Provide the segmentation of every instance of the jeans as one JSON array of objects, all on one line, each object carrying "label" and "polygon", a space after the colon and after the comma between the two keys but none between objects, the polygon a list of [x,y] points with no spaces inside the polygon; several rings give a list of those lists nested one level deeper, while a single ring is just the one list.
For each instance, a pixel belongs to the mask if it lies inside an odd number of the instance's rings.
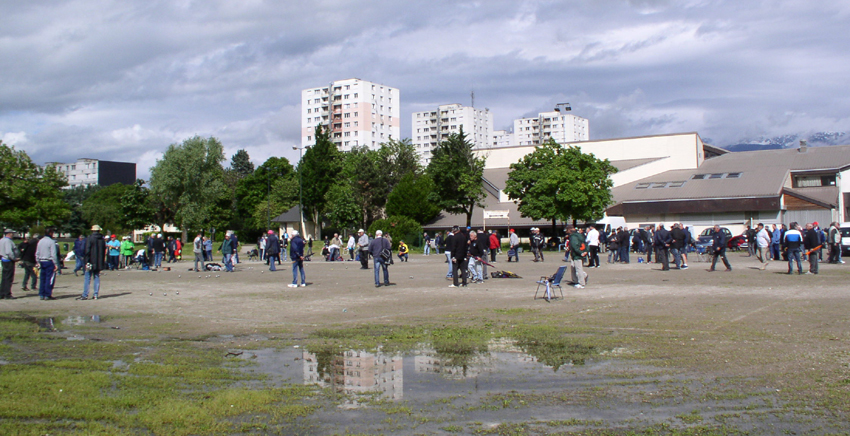
[{"label": "jeans", "polygon": [[819,268],[819,255],[822,251],[819,249],[809,255],[809,260],[810,266],[809,271],[813,274],[818,274]]},{"label": "jeans", "polygon": [[620,262],[629,263],[629,247],[630,246],[626,245],[619,248],[619,260]]},{"label": "jeans", "polygon": [[305,274],[303,264],[303,260],[297,260],[292,262],[292,267],[293,279],[292,284],[297,286],[298,282],[298,273],[300,269],[300,277],[302,285],[306,285],[305,278]]},{"label": "jeans", "polygon": [[223,259],[225,266],[225,271],[228,272],[233,272],[232,255],[233,254],[225,254],[223,255]]},{"label": "jeans", "polygon": [[424,255],[429,255],[430,253],[430,244],[427,240],[425,243],[424,250]]},{"label": "jeans", "polygon": [[41,272],[40,273],[40,279],[39,296],[43,298],[52,297],[53,289],[55,282],[55,274],[56,265],[51,261],[40,261]]},{"label": "jeans", "polygon": [[100,289],[100,271],[94,271],[86,270],[84,274],[84,288],[82,296],[84,298],[88,298],[89,289],[92,277],[94,286],[93,293],[93,297],[98,297]]},{"label": "jeans", "polygon": [[398,254],[400,261],[404,262],[408,261],[409,257],[410,256],[406,253],[404,254]]},{"label": "jeans", "polygon": [[670,250],[672,253],[674,257],[674,264],[675,264],[677,268],[681,268],[682,263],[681,250],[683,249],[675,248],[671,248]]},{"label": "jeans", "polygon": [[471,273],[473,281],[483,281],[483,271],[482,269],[483,265],[481,261],[474,258],[470,258],[468,262],[468,269]]},{"label": "jeans", "polygon": [[798,272],[800,274],[802,274],[802,269],[801,258],[802,252],[800,248],[794,249],[788,249],[788,274],[791,274],[793,270],[793,263],[796,261]]},{"label": "jeans", "polygon": [[162,260],[163,256],[163,252],[155,252],[154,257],[154,266],[158,268],[161,267]]},{"label": "jeans", "polygon": [[11,297],[12,295],[11,291],[13,280],[14,280],[15,266],[14,262],[0,261],[0,264],[2,264],[2,279],[0,279],[0,297]]},{"label": "jeans", "polygon": [[114,270],[119,268],[119,255],[109,255],[109,259],[110,269]]},{"label": "jeans", "polygon": [[331,261],[336,261],[339,257],[340,259],[340,253],[339,248],[331,248],[330,251],[328,260]]},{"label": "jeans", "polygon": [[380,271],[383,270],[384,280],[384,285],[389,285],[388,270],[388,266],[380,256],[373,258],[374,276],[376,285],[380,285]]},{"label": "jeans", "polygon": [[448,271],[446,277],[450,279],[453,275],[453,264],[451,258],[451,253],[448,251],[446,251],[445,254],[448,261]]},{"label": "jeans", "polygon": [[780,260],[780,244],[778,243],[771,243],[770,248],[770,254],[774,261],[775,260]]},{"label": "jeans", "polygon": [[269,270],[272,271],[276,271],[276,266],[274,261],[279,260],[279,254],[268,254],[268,262],[270,267]]},{"label": "jeans", "polygon": [[35,263],[27,261],[21,261],[24,268],[24,277],[22,285],[22,289],[26,289],[28,281],[32,283],[30,287],[33,291],[37,289],[37,275],[35,271],[34,272]]},{"label": "jeans", "polygon": [[76,263],[74,271],[75,275],[78,271],[83,271],[84,269],[84,261],[83,256],[75,256],[75,261]]},{"label": "jeans", "polygon": [[718,258],[722,258],[722,260],[728,271],[732,269],[732,268],[726,256],[725,252],[725,248],[719,250],[715,250],[713,254],[713,259],[712,264],[710,270],[714,271]]},{"label": "jeans", "polygon": [[199,261],[200,262],[201,268],[200,270],[205,270],[204,260],[204,256],[202,252],[198,252],[193,254],[195,255],[194,268],[195,270],[199,270],[198,265]]}]

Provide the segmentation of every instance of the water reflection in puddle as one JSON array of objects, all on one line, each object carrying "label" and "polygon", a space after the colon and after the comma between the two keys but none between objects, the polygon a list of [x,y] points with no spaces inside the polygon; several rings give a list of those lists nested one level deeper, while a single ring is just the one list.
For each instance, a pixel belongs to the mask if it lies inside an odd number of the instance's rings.
[{"label": "water reflection in puddle", "polygon": [[301,383],[323,387],[351,396],[339,407],[356,408],[375,396],[384,400],[431,401],[454,396],[478,396],[497,392],[565,388],[572,372],[578,366],[588,371],[606,362],[582,359],[576,363],[559,361],[558,368],[539,362],[537,358],[522,351],[513,340],[500,339],[490,341],[485,351],[459,355],[440,353],[428,344],[422,344],[414,351],[403,354],[391,354],[361,350],[327,351],[313,351],[295,349],[279,350],[270,349],[245,352],[241,357],[257,364],[250,370],[269,375],[275,383]]}]

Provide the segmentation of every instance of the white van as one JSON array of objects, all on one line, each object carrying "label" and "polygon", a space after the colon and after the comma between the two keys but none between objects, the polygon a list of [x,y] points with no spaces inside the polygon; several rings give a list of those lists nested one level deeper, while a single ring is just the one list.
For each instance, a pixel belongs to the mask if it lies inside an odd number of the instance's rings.
[{"label": "white van", "polygon": [[619,227],[627,225],[624,217],[620,216],[607,216],[595,222],[594,226],[600,230],[604,229],[606,233],[610,233],[612,230],[616,230]]}]

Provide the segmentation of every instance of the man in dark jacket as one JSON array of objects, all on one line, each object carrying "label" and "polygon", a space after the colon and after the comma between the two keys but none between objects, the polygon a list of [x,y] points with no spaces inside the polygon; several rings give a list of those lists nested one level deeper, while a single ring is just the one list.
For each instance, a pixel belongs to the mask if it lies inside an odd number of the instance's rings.
[{"label": "man in dark jacket", "polygon": [[38,290],[37,281],[37,275],[34,269],[37,261],[35,255],[38,242],[38,235],[36,234],[29,238],[24,237],[23,242],[19,245],[19,249],[21,257],[21,262],[25,271],[22,286],[22,291],[28,291],[27,283],[31,281],[31,290]]},{"label": "man in dark jacket", "polygon": [[660,261],[662,265],[662,271],[669,271],[669,251],[672,241],[671,233],[665,229],[663,224],[659,224],[658,229],[655,233],[655,237],[654,244],[657,250],[656,261]]},{"label": "man in dark jacket", "polygon": [[623,229],[619,231],[617,235],[619,250],[619,258],[620,262],[628,264],[629,262],[630,236],[629,232],[628,227],[623,227]]},{"label": "man in dark jacket", "polygon": [[279,262],[280,248],[280,244],[279,240],[275,234],[274,230],[269,230],[264,249],[270,266],[269,271],[276,271],[275,262],[277,259]]},{"label": "man in dark jacket", "polygon": [[225,272],[233,272],[233,263],[232,257],[235,250],[231,237],[231,233],[226,233],[225,238],[222,243],[219,250],[222,254],[225,267]]},{"label": "man in dark jacket", "polygon": [[711,268],[708,270],[711,272],[715,271],[716,262],[720,256],[728,272],[733,270],[727,258],[725,253],[727,246],[727,237],[721,230],[719,225],[714,225],[714,232],[712,236],[712,250],[713,258]]},{"label": "man in dark jacket", "polygon": [[305,275],[303,263],[304,259],[304,253],[305,241],[299,234],[297,230],[293,230],[289,241],[290,257],[292,262],[293,282],[287,286],[293,288],[298,286],[298,273],[300,270],[301,287],[306,287]]},{"label": "man in dark jacket", "polygon": [[822,248],[822,244],[819,233],[814,227],[812,223],[806,224],[806,230],[803,239],[803,243],[808,255],[808,259],[810,266],[809,271],[805,274],[818,274],[819,266],[819,254]]},{"label": "man in dark jacket", "polygon": [[105,267],[105,260],[106,246],[103,235],[100,232],[102,227],[95,225],[91,227],[92,233],[86,238],[85,243],[83,256],[85,268],[84,277],[84,289],[82,295],[76,299],[81,300],[88,300],[89,287],[93,277],[94,289],[93,298],[97,300],[100,289],[100,273]]},{"label": "man in dark jacket", "polygon": [[380,229],[375,232],[375,238],[369,243],[369,252],[373,260],[375,286],[380,288],[381,284],[380,277],[381,271],[383,271],[384,285],[386,286],[390,285],[388,274],[388,267],[392,254],[390,252],[390,257],[386,259],[382,255],[384,250],[391,250],[391,244],[389,240],[383,237],[383,233]]},{"label": "man in dark jacket", "polygon": [[[686,232],[681,228],[679,224],[673,224],[673,229],[669,232],[672,239],[671,250],[674,256],[674,262],[677,268],[683,269],[682,257],[682,253],[685,247]],[[688,268],[685,265],[684,268]]]},{"label": "man in dark jacket", "polygon": [[468,245],[468,238],[466,233],[461,230],[455,231],[449,242],[448,248],[451,256],[452,276],[453,284],[448,287],[458,287],[460,275],[462,277],[462,286],[467,287],[467,279],[468,265],[467,261]]},{"label": "man in dark jacket", "polygon": [[152,247],[154,254],[154,265],[157,269],[161,268],[162,259],[164,255],[166,245],[164,240],[162,234],[158,234],[153,238],[152,243]]},{"label": "man in dark jacket", "polygon": [[75,255],[75,261],[76,263],[74,271],[73,271],[76,277],[79,271],[85,271],[85,264],[84,260],[85,254],[85,246],[86,240],[82,233],[74,243],[73,251]]}]

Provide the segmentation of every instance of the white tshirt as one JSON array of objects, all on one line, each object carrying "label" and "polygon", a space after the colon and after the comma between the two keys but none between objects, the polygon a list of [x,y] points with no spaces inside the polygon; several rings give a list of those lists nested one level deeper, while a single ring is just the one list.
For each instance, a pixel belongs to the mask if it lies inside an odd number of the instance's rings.
[{"label": "white tshirt", "polygon": [[586,236],[586,242],[588,246],[598,246],[599,244],[599,232],[595,228],[591,227]]}]

